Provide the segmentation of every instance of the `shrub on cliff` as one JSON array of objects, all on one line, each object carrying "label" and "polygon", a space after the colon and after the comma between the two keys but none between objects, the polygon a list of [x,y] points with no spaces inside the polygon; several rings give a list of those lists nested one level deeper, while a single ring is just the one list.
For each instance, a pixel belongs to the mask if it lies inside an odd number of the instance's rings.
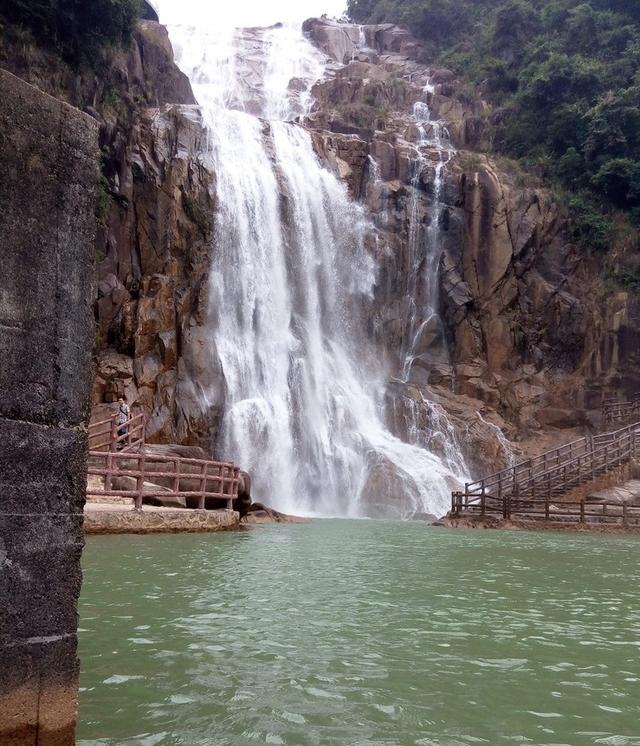
[{"label": "shrub on cliff", "polygon": [[600,251],[606,238],[607,212],[623,209],[635,223],[640,212],[640,2],[634,0],[440,0],[348,0],[349,15],[357,22],[391,22],[403,24],[425,42],[430,60],[451,67],[482,91],[482,95],[495,107],[492,140],[496,151],[543,165],[548,177],[577,198],[573,200],[581,240]]},{"label": "shrub on cliff", "polygon": [[106,48],[127,46],[139,13],[139,0],[4,0],[0,6],[0,19],[3,23],[17,25],[29,29],[38,43],[55,49],[66,61],[76,65],[86,63],[94,65],[100,62]]}]

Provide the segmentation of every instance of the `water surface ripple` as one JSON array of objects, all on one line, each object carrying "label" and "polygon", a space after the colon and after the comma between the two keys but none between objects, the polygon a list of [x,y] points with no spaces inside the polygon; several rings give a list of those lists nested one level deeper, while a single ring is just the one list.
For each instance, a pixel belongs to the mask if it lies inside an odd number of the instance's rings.
[{"label": "water surface ripple", "polygon": [[367,521],[321,520],[309,524],[263,528],[242,534],[89,537],[84,555],[84,584],[80,607],[81,698],[79,744],[210,745],[239,744],[400,744],[640,744],[640,561],[636,538],[435,530],[419,524]]}]

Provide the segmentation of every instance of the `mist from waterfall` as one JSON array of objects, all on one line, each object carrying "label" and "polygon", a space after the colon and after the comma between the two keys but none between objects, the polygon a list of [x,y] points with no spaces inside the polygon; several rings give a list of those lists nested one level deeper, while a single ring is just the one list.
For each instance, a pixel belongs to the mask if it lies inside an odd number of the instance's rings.
[{"label": "mist from waterfall", "polygon": [[226,383],[225,411],[217,455],[232,458],[252,474],[254,498],[289,512],[340,515],[372,515],[372,490],[388,496],[390,515],[405,516],[415,511],[443,514],[450,504],[450,491],[457,478],[448,465],[424,448],[402,442],[391,434],[382,420],[386,374],[365,331],[377,269],[364,243],[369,228],[363,208],[349,198],[345,185],[319,162],[309,133],[295,121],[311,106],[310,86],[323,75],[325,60],[295,26],[237,30],[211,28],[193,17],[190,25],[169,26],[178,64],[189,76],[210,133],[210,147],[216,178],[215,242],[210,277],[210,320],[212,353],[219,359]]}]

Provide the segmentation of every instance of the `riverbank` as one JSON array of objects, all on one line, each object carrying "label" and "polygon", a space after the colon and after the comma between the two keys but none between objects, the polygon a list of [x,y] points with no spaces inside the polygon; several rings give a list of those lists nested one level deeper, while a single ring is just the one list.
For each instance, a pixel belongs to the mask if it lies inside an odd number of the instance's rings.
[{"label": "riverbank", "polygon": [[166,533],[196,533],[238,530],[252,526],[262,525],[306,523],[311,519],[285,514],[259,504],[241,520],[240,515],[237,511],[221,510],[199,510],[145,505],[141,511],[133,511],[131,499],[119,497],[99,499],[87,499],[84,511],[84,534],[143,534]]},{"label": "riverbank", "polygon": [[130,504],[123,504],[87,502],[84,513],[84,534],[142,534],[165,533],[197,533],[240,530],[240,516],[237,511],[223,510],[196,510],[147,506],[140,511],[133,511]]},{"label": "riverbank", "polygon": [[619,523],[591,522],[587,523],[546,520],[529,520],[507,519],[486,515],[488,516],[467,516],[456,518],[446,516],[431,524],[436,527],[455,529],[492,529],[516,531],[534,531],[576,533],[623,534],[640,534],[640,525],[623,525]]}]

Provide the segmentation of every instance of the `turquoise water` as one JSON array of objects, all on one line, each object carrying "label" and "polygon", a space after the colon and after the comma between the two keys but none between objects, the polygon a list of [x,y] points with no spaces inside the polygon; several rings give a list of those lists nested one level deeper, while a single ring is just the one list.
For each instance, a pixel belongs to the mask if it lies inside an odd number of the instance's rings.
[{"label": "turquoise water", "polygon": [[640,544],[637,538],[436,529],[413,523],[326,520],[302,525],[273,526],[236,534],[88,537],[84,558],[84,584],[80,607],[81,690],[79,744],[346,744],[640,744]]}]

